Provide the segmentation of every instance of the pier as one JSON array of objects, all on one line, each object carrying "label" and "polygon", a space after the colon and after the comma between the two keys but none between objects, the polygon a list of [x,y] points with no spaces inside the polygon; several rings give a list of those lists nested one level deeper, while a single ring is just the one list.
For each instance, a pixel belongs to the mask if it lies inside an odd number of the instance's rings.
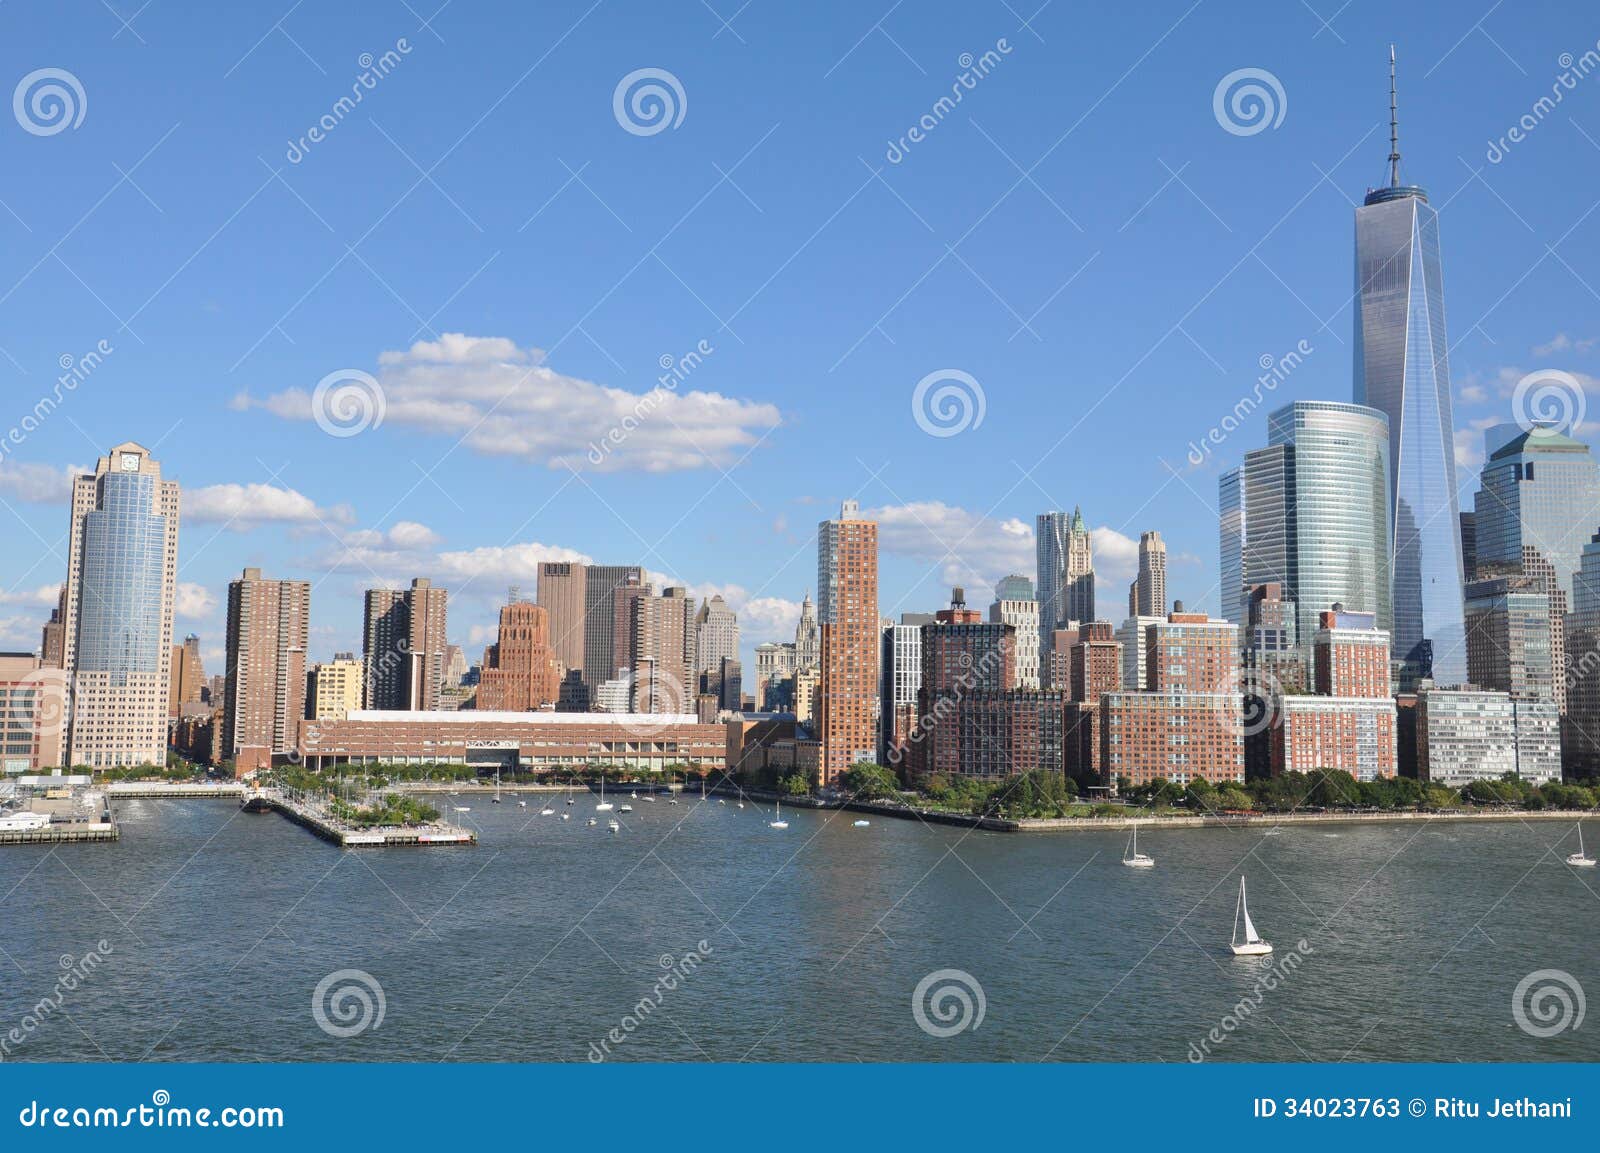
[{"label": "pier", "polygon": [[245,790],[243,784],[237,781],[214,781],[201,782],[121,781],[105,785],[103,790],[113,798],[155,798],[164,799],[201,798],[233,798],[242,796]]},{"label": "pier", "polygon": [[341,820],[307,798],[274,788],[258,788],[244,792],[240,807],[247,812],[276,812],[325,840],[342,848],[405,846],[449,846],[476,845],[477,834],[471,830],[441,822],[411,826],[360,826]]}]

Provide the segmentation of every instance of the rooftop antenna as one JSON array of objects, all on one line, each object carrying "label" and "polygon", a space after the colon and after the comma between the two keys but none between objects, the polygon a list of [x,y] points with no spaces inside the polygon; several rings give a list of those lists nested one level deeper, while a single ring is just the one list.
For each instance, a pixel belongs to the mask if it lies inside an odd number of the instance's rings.
[{"label": "rooftop antenna", "polygon": [[1391,187],[1399,188],[1399,175],[1400,155],[1398,147],[1398,133],[1396,87],[1396,58],[1394,44],[1390,45],[1390,68],[1391,152],[1389,156]]}]

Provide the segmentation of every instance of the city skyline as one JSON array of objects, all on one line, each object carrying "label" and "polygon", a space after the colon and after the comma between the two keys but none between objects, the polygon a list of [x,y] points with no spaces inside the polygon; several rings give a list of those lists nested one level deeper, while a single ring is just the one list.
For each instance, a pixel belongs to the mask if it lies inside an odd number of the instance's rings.
[{"label": "city skyline", "polygon": [[[802,125],[782,107],[734,109],[723,77],[684,75],[694,110],[676,130],[642,141],[610,120],[610,82],[638,65],[644,41],[605,49],[577,29],[572,63],[553,58],[497,117],[509,117],[581,66],[598,105],[571,157],[565,128],[531,128],[582,180],[544,151],[527,164],[527,204],[478,181],[476,136],[458,151],[399,208],[406,225],[459,251],[398,262],[387,227],[361,256],[415,314],[351,257],[296,312],[295,301],[372,222],[335,209],[329,181],[351,181],[390,204],[416,176],[401,150],[431,165],[480,113],[449,125],[428,103],[462,76],[460,60],[419,29],[366,104],[298,162],[274,159],[304,131],[261,97],[276,81],[325,79],[283,39],[262,37],[243,14],[212,13],[196,32],[239,49],[206,80],[207,107],[165,105],[142,62],[38,28],[97,101],[79,129],[46,139],[9,133],[5,155],[48,153],[80,200],[9,189],[0,223],[34,270],[0,308],[13,385],[44,395],[68,353],[82,378],[55,414],[0,461],[0,488],[27,551],[6,590],[5,645],[30,648],[56,582],[57,500],[69,467],[129,436],[151,446],[186,487],[177,629],[200,634],[211,666],[222,660],[226,582],[246,566],[318,584],[312,658],[357,648],[363,589],[425,573],[456,595],[450,640],[474,654],[492,640],[502,587],[530,583],[540,558],[637,564],[703,600],[719,590],[739,615],[745,665],[760,642],[792,636],[816,512],[852,495],[882,524],[883,615],[935,607],[953,582],[983,605],[1001,574],[1031,570],[1033,516],[1081,502],[1094,532],[1099,603],[1121,605],[1144,530],[1164,532],[1174,593],[1211,612],[1221,607],[1208,513],[1216,470],[1261,440],[1260,419],[1195,468],[1183,456],[1250,388],[1261,355],[1314,346],[1273,399],[1343,399],[1349,395],[1349,201],[1385,181],[1387,43],[1399,42],[1406,173],[1425,174],[1447,235],[1458,453],[1475,467],[1477,422],[1510,415],[1508,370],[1550,366],[1592,372],[1582,276],[1596,231],[1572,182],[1549,179],[1552,149],[1583,156],[1594,97],[1583,89],[1498,163],[1483,155],[1517,117],[1504,95],[1555,67],[1543,46],[1570,37],[1550,15],[1493,34],[1464,42],[1407,13],[1341,16],[1335,40],[1304,13],[1272,13],[1241,43],[1206,13],[1176,9],[1170,38],[1132,80],[1117,82],[1134,60],[1091,62],[1084,77],[1120,114],[1074,130],[1034,178],[1055,190],[1067,163],[1091,175],[1081,193],[1038,195],[995,146],[1027,166],[1070,127],[1040,118],[1055,75],[1039,42],[1006,15],[964,13],[946,30],[894,23],[911,61],[830,16],[803,37],[823,62],[824,129]],[[662,420],[588,462],[613,420],[603,413],[518,456],[429,434],[409,407],[445,378],[492,391],[505,364],[526,375],[543,345],[550,379],[583,411],[596,385],[646,394],[665,355],[690,368],[678,391],[727,402],[705,416],[707,464]],[[939,132],[878,175],[948,242],[1006,193],[967,260],[1032,330],[951,260],[882,325],[896,343],[858,336],[936,259],[916,243],[927,231],[858,161],[900,134],[916,89],[965,49],[1006,36],[1012,52]],[[704,191],[696,182],[656,200],[629,190],[632,176],[690,142],[712,153],[762,214],[702,163],[717,212],[688,220],[684,250],[664,250],[590,318],[583,313]],[[373,374],[390,392],[386,422],[348,439],[291,418],[289,395],[347,368]],[[1278,75],[1292,104],[1279,127],[1237,138],[1211,118],[1219,58]],[[852,298],[864,318],[818,315],[815,357],[779,372],[776,360],[802,334],[780,322],[834,281],[862,237],[880,237],[888,258]],[[985,387],[984,421],[951,439],[925,437],[906,409],[918,379],[957,366]],[[576,230],[607,259],[557,294],[514,274],[531,244],[565,249],[561,230]],[[716,244],[718,213],[757,229],[793,196],[797,233],[772,233],[726,269],[693,257],[694,243]],[[374,47],[335,18],[293,32],[334,82],[340,63]],[[102,260],[107,227],[140,233],[159,220],[147,262]],[[122,182],[54,261],[44,254],[115,180],[109,153],[162,212]],[[1110,275],[1161,254],[1167,277],[1135,302]],[[830,405],[847,394],[866,407],[840,438],[817,436]],[[787,192],[791,156],[810,147],[839,161]],[[213,287],[250,266],[264,297],[248,306]],[[1041,423],[1041,398],[1063,369],[1076,403]],[[1132,459],[1094,429],[1136,428],[1150,449]],[[839,205],[848,205],[798,262],[752,296]],[[208,142],[225,131],[253,148],[213,166]],[[1031,233],[1047,268],[1027,270],[1005,254]],[[982,174],[977,187],[944,195],[948,165]],[[154,11],[163,34],[149,54],[194,48]],[[151,388],[186,380],[170,413],[148,403]],[[685,29],[640,28],[670,58]],[[213,443],[271,444],[274,451],[218,457]],[[784,14],[748,12],[752,28],[787,30]],[[524,237],[512,247],[480,240],[481,227]],[[241,219],[185,265],[237,207]],[[992,476],[950,465],[992,456]],[[193,340],[180,354],[163,337],[177,326]],[[1095,13],[1113,39],[1124,16]],[[520,494],[513,503],[476,499],[488,490]],[[713,441],[731,414],[744,433]],[[579,475],[545,466],[565,451]]]}]

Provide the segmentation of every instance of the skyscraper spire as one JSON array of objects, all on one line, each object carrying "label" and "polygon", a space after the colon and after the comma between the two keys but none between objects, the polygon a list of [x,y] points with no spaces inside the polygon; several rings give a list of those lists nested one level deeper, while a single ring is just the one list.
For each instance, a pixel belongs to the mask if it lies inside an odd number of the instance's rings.
[{"label": "skyscraper spire", "polygon": [[1396,87],[1396,58],[1394,45],[1390,45],[1390,53],[1391,152],[1388,158],[1391,170],[1391,188],[1398,188],[1400,183],[1399,178],[1400,155],[1398,147],[1398,133]]}]

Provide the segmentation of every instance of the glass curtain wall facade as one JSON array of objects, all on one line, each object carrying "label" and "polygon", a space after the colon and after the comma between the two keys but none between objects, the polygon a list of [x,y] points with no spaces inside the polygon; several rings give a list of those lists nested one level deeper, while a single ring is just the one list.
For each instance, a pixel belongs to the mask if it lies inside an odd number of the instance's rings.
[{"label": "glass curtain wall facade", "polygon": [[1389,421],[1390,560],[1393,582],[1393,649],[1403,689],[1428,676],[1443,684],[1465,680],[1463,573],[1453,446],[1453,429],[1438,222],[1422,188],[1401,185],[1370,191],[1355,220],[1354,402],[1383,411]]}]

